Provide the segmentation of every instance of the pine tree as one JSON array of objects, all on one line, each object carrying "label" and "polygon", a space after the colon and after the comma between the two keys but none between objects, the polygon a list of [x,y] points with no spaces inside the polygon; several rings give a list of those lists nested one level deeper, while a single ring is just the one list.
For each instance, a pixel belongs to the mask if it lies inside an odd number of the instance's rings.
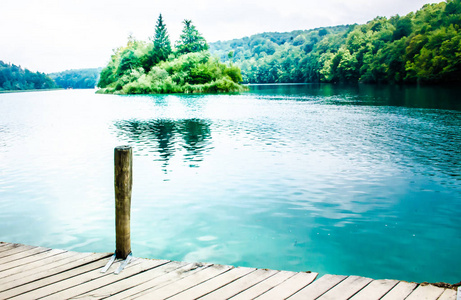
[{"label": "pine tree", "polygon": [[163,21],[161,13],[158,18],[157,23],[155,29],[155,33],[154,37],[150,38],[151,42],[150,49],[147,54],[143,57],[142,61],[142,65],[146,72],[150,71],[152,67],[159,63],[159,62],[167,60],[168,56],[172,53],[171,45],[167,31],[166,26]]},{"label": "pine tree", "polygon": [[167,59],[169,54],[171,53],[171,45],[167,31],[166,27],[163,21],[162,15],[160,14],[156,25],[154,41],[154,49],[157,53],[157,55],[158,61],[162,61]]},{"label": "pine tree", "polygon": [[183,20],[184,27],[182,33],[180,36],[180,40],[176,41],[176,50],[178,54],[182,54],[194,52],[198,52],[208,50],[208,45],[206,41],[198,31],[194,25],[192,25],[192,20]]}]

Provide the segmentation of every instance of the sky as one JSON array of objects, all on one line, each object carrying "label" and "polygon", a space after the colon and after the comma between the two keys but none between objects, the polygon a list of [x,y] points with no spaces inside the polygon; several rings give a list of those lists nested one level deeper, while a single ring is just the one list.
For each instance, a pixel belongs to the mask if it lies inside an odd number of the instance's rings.
[{"label": "sky", "polygon": [[397,14],[402,15],[418,10],[426,3],[435,3],[443,1],[413,0],[309,0],[258,1],[248,0],[67,0],[0,0],[0,60],[17,65],[30,70],[48,73],[73,69],[102,67],[106,65],[115,48],[126,45],[127,37],[131,34],[137,39],[146,40],[154,34],[156,21],[161,12],[172,43],[178,39],[182,29],[183,19],[190,19],[208,42],[238,38],[264,32],[283,32],[346,24],[362,24],[378,16],[390,17]]}]

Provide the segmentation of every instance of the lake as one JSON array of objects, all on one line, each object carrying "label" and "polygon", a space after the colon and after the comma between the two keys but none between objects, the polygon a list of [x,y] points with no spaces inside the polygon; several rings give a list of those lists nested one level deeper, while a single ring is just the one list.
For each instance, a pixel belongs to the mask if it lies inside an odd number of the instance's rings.
[{"label": "lake", "polygon": [[0,241],[13,242],[78,251],[111,252],[115,250],[113,164],[114,146],[128,144],[134,146],[134,173],[131,234],[133,254],[140,257],[192,261],[200,261],[253,267],[361,276],[402,280],[457,283],[461,280],[461,221],[461,88],[309,84],[305,85],[266,85],[250,86],[250,91],[237,95],[184,95],[128,96],[98,95],[92,90],[71,90],[5,94],[0,94]]}]

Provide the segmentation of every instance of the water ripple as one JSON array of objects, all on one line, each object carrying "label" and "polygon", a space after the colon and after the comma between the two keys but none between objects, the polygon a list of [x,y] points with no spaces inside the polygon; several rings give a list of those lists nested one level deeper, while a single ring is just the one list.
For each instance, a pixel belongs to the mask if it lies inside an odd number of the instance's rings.
[{"label": "water ripple", "polygon": [[460,264],[453,260],[461,246],[459,219],[461,192],[461,112],[455,101],[442,100],[453,92],[445,89],[324,85],[262,86],[240,95],[201,95],[127,96],[95,95],[90,91],[65,91],[0,95],[0,240],[84,251],[113,251],[114,235],[113,147],[127,143],[134,147],[134,179],[132,209],[132,233],[133,249],[137,256],[178,260],[201,260],[218,263],[289,270],[404,279],[412,281],[459,281]]}]

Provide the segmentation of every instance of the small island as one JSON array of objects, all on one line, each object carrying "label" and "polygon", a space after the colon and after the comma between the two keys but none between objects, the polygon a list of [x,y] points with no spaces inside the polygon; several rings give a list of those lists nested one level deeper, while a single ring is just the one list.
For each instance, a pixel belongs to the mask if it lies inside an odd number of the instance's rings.
[{"label": "small island", "polygon": [[179,93],[227,93],[244,91],[247,89],[238,83],[242,81],[241,69],[231,63],[227,64],[221,63],[217,57],[211,56],[208,44],[189,19],[183,21],[184,27],[180,36],[173,49],[161,14],[160,13],[155,30],[155,35],[150,42],[139,41],[130,36],[127,45],[115,50],[108,65],[101,72],[98,87],[98,93],[119,94],[156,94]]}]

